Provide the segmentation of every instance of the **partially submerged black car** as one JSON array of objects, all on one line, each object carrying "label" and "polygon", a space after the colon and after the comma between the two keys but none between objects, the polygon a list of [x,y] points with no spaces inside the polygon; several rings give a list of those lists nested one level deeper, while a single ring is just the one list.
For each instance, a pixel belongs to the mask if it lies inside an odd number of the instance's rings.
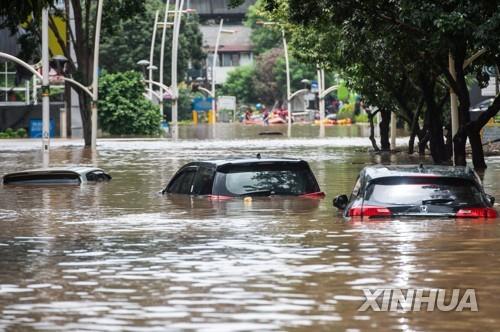
[{"label": "partially submerged black car", "polygon": [[333,205],[342,211],[345,217],[385,218],[398,217],[435,217],[478,218],[497,218],[497,211],[493,208],[494,198],[486,194],[476,173],[468,167],[434,166],[415,165],[411,166],[388,166],[379,165],[365,167],[360,173],[349,199],[346,194],[335,197]]},{"label": "partially submerged black car", "polygon": [[214,160],[191,162],[182,167],[172,178],[162,193],[193,195],[205,195],[211,198],[220,199],[235,197],[276,196],[297,196],[317,198],[323,198],[325,194],[321,190],[307,162],[297,159],[273,158],[262,158],[258,157],[248,159]]}]

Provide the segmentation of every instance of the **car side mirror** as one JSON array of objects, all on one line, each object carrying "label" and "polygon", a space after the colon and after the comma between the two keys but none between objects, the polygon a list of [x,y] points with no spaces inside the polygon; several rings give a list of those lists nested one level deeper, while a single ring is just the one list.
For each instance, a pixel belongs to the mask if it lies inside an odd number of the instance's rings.
[{"label": "car side mirror", "polygon": [[489,203],[493,206],[495,202],[495,197],[491,195],[487,194],[486,195],[487,199]]},{"label": "car side mirror", "polygon": [[347,206],[348,202],[348,198],[347,195],[343,194],[344,195],[339,195],[334,198],[333,201],[333,206],[341,210],[344,210]]}]

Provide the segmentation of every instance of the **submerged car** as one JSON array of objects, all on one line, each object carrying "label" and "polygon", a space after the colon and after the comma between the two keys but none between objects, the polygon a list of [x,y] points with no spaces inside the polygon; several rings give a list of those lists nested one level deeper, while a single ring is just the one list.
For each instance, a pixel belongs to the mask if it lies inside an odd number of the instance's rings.
[{"label": "submerged car", "polygon": [[365,167],[360,173],[349,199],[346,195],[340,195],[334,198],[333,205],[343,212],[344,217],[388,218],[395,217],[434,217],[497,218],[497,213],[493,206],[495,198],[485,193],[478,176],[470,167],[435,166],[388,166],[378,165]]},{"label": "submerged car", "polygon": [[89,182],[101,182],[111,180],[111,176],[103,170],[99,168],[79,166],[77,167],[45,168],[39,169],[34,169],[11,173],[4,176],[3,177],[2,181],[4,185],[77,185]]},{"label": "submerged car", "polygon": [[319,198],[323,198],[325,194],[321,190],[307,162],[299,159],[271,158],[258,158],[223,160],[211,160],[187,163],[172,178],[162,193],[193,195],[204,195],[219,199],[235,197],[278,196],[295,196]]}]

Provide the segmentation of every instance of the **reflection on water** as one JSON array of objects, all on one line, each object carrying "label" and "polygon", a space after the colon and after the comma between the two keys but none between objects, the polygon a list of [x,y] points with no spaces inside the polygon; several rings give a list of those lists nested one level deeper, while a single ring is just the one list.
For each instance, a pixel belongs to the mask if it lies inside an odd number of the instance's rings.
[{"label": "reflection on water", "polygon": [[[272,139],[150,141],[103,140],[99,142],[98,165],[110,171],[112,182],[78,187],[41,188],[31,187],[0,187],[0,329],[136,331],[196,330],[201,331],[263,331],[280,330],[303,331],[367,331],[371,330],[440,331],[495,330],[500,322],[497,317],[500,285],[500,229],[497,222],[444,220],[390,221],[344,223],[331,206],[331,199],[337,194],[350,192],[358,172],[366,164],[380,162],[382,157],[368,155],[366,139]],[[297,157],[308,160],[327,198],[323,200],[260,198],[247,202],[240,199],[221,201],[158,194],[179,167],[190,160],[256,154]],[[405,313],[357,312],[363,301],[362,288],[475,288],[480,312],[423,312]],[[38,167],[41,160],[35,143],[7,143],[0,153],[0,172],[4,173],[24,167]],[[56,142],[51,159],[56,165],[92,163],[92,156],[78,145],[62,146]],[[500,158],[491,158],[484,179],[487,192],[500,196]],[[383,157],[385,162],[402,163],[419,161],[392,155]],[[344,147],[346,142],[355,147]]]}]

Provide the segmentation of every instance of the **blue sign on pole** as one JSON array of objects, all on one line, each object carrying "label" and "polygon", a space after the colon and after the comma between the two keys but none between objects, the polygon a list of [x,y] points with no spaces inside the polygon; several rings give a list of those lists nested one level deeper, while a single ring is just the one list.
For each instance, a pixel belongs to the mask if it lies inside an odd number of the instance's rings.
[{"label": "blue sign on pole", "polygon": [[210,97],[205,97],[207,98],[201,97],[197,97],[192,100],[192,110],[197,111],[207,111],[211,110],[212,106],[212,98]]},{"label": "blue sign on pole", "polygon": [[312,80],[311,83],[311,92],[314,93],[315,93],[319,91],[319,88],[317,80]]},{"label": "blue sign on pole", "polygon": [[[32,138],[42,138],[43,127],[43,123],[42,119],[30,119],[29,126],[29,136]],[[50,137],[53,138],[55,137],[55,120],[51,118],[50,123]]]}]

